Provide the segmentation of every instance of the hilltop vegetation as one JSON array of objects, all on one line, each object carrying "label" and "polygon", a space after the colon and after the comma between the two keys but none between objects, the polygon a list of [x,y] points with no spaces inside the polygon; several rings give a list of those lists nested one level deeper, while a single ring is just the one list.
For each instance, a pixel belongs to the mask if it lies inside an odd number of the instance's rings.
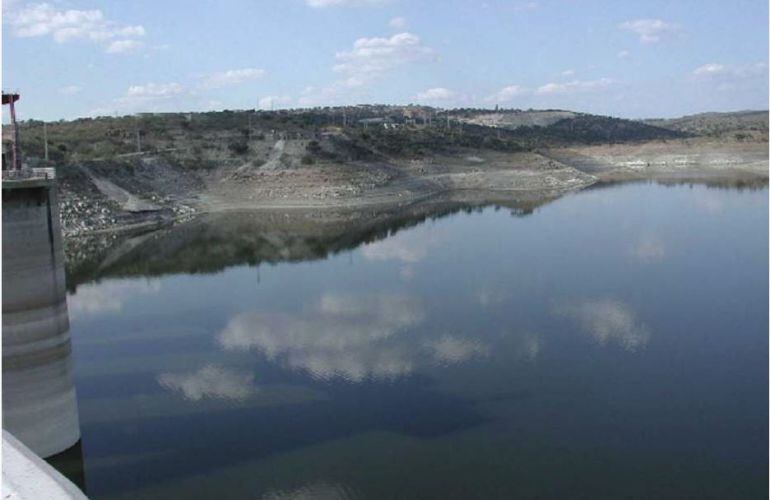
[{"label": "hilltop vegetation", "polygon": [[[258,161],[268,161],[269,151],[264,146],[280,139],[307,140],[301,159],[304,164],[399,158],[417,158],[435,154],[448,154],[461,149],[485,149],[505,152],[528,151],[556,145],[611,143],[685,137],[687,133],[634,121],[563,111],[496,111],[465,109],[448,111],[416,106],[355,106],[298,110],[262,111],[247,110],[194,113],[149,113],[133,116],[89,118],[51,123],[47,125],[49,158],[58,164],[109,159],[143,151],[158,152],[186,167],[195,168],[212,168],[228,161],[241,162],[245,156]],[[27,121],[22,124],[22,148],[28,157],[42,157],[44,153],[42,121]]]},{"label": "hilltop vegetation", "polygon": [[698,136],[704,136],[729,140],[746,141],[755,140],[768,141],[768,111],[740,111],[736,112],[717,113],[713,112],[692,115],[671,119],[653,119],[645,120],[644,123],[651,125]]}]

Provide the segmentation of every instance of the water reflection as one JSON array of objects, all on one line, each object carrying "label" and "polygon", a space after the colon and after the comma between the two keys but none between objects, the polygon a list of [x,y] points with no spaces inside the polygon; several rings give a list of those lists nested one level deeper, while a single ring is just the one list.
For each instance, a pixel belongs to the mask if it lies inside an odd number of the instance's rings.
[{"label": "water reflection", "polygon": [[666,254],[666,247],[662,239],[656,235],[644,235],[637,240],[633,245],[630,251],[632,258],[637,261],[643,263],[650,263],[663,260]]},{"label": "water reflection", "polygon": [[488,356],[489,352],[489,348],[479,340],[475,340],[449,335],[444,335],[436,340],[429,341],[425,344],[431,352],[432,357],[439,362],[446,365],[454,364],[466,361],[474,357]]},{"label": "water reflection", "polygon": [[213,364],[207,364],[198,370],[190,373],[164,373],[158,376],[158,383],[165,388],[177,392],[181,392],[185,399],[196,401],[203,399],[245,400],[257,392],[253,374],[236,372]]},{"label": "water reflection", "polygon": [[511,214],[518,217],[530,215],[534,208],[554,199],[541,197],[526,200],[508,199],[496,203],[485,199],[481,201],[455,201],[437,197],[428,201],[410,205],[372,209],[285,210],[281,211],[268,210],[209,214],[190,222],[150,233],[116,239],[104,240],[101,235],[67,240],[67,283],[72,291],[83,283],[108,277],[149,276],[183,273],[211,273],[233,266],[245,264],[253,266],[265,263],[291,262],[321,259],[365,244],[364,258],[375,260],[398,259],[405,263],[403,278],[408,279],[413,271],[408,265],[423,258],[429,247],[439,243],[444,236],[439,234],[421,241],[407,239],[399,244],[386,239],[404,229],[464,211],[477,211],[490,204],[510,210]]},{"label": "water reflection", "polygon": [[[577,477],[589,497],[659,497],[660,491],[689,499],[708,489],[728,498],[749,497],[766,485],[766,451],[761,446],[766,424],[767,315],[766,210],[766,193],[712,192],[726,203],[722,221],[700,216],[688,188],[630,185],[566,197],[529,218],[515,219],[491,209],[412,227],[419,217],[365,227],[339,216],[334,224],[295,213],[269,220],[255,214],[203,221],[150,238],[101,267],[106,276],[231,269],[224,273],[162,277],[159,289],[125,295],[118,313],[79,315],[75,324],[89,488],[95,499],[118,493],[124,498],[235,497],[273,498],[358,497],[446,498],[463,491],[484,498],[542,495],[569,498]],[[261,273],[242,264],[285,260],[324,259],[261,269]],[[104,280],[93,289],[122,290]],[[412,281],[398,279],[404,267],[412,270]],[[360,246],[342,257],[333,253]]]},{"label": "water reflection", "polygon": [[296,489],[287,491],[283,490],[271,490],[261,497],[264,500],[348,500],[361,497],[357,494],[351,488],[341,484],[321,482],[303,486]]},{"label": "water reflection", "polygon": [[86,284],[77,288],[77,292],[69,295],[67,300],[71,319],[81,316],[89,316],[110,313],[121,313],[126,302],[138,296],[151,294],[157,295],[162,288],[159,280],[123,280],[121,281],[108,281],[96,284]]},{"label": "water reflection", "polygon": [[62,452],[47,458],[46,461],[64,476],[78,487],[84,493],[88,494],[84,462],[82,440],[79,440],[75,445]]},{"label": "water reflection", "polygon": [[489,308],[499,306],[501,305],[510,299],[510,293],[500,288],[485,287],[480,289],[476,293],[475,298],[479,305],[485,308]]},{"label": "water reflection", "polygon": [[291,369],[304,372],[319,380],[343,379],[352,382],[361,382],[365,380],[391,380],[408,375],[421,366],[456,364],[489,354],[490,350],[483,340],[445,333],[435,338],[416,327],[422,323],[426,315],[422,301],[415,297],[388,295],[355,296],[351,295],[323,294],[316,302],[298,314],[251,312],[236,315],[217,336],[219,344],[226,350],[255,350],[271,361],[279,362]]},{"label": "water reflection", "polygon": [[430,247],[440,244],[441,241],[446,239],[445,231],[438,230],[433,227],[427,231],[419,233],[407,233],[397,238],[390,238],[363,245],[361,252],[364,257],[369,260],[378,261],[394,260],[409,264],[414,264],[424,259],[428,254]]},{"label": "water reflection", "polygon": [[[415,276],[412,264],[424,258],[428,250],[451,238],[438,232],[418,240],[409,237],[397,243],[388,238],[401,230],[462,212],[474,212],[488,206],[507,210],[515,217],[531,216],[536,209],[560,198],[552,194],[532,193],[512,193],[501,200],[470,192],[438,196],[422,202],[401,206],[359,209],[295,210],[272,211],[268,210],[207,214],[191,222],[144,234],[120,237],[99,235],[65,240],[67,263],[67,286],[73,291],[81,284],[108,277],[149,276],[183,273],[209,273],[244,264],[255,266],[264,263],[290,262],[320,259],[363,245],[362,253],[366,259],[379,260],[397,259],[405,264],[400,273],[406,282]],[[753,191],[766,188],[767,178],[753,178],[747,179],[677,179],[656,182],[670,186],[704,184],[713,190],[698,189],[693,194],[696,204],[706,212],[715,213],[723,210],[724,197],[717,196],[719,191],[733,189]],[[584,190],[581,195],[598,190],[610,190],[624,187],[616,183],[597,183]]]},{"label": "water reflection", "polygon": [[417,360],[409,338],[409,329],[423,321],[425,314],[421,301],[413,297],[386,295],[355,296],[347,295],[323,294],[317,302],[298,314],[250,312],[241,314],[233,318],[217,338],[223,348],[231,350],[257,350],[271,360],[281,360],[290,368],[305,371],[315,378],[322,379],[343,378],[357,383],[366,379],[391,379],[411,373]]},{"label": "water reflection", "polygon": [[613,298],[590,298],[564,302],[556,307],[557,313],[573,320],[583,332],[591,336],[601,345],[616,343],[628,351],[635,351],[645,347],[650,337],[650,332],[644,324],[637,320],[636,314],[630,305]]}]

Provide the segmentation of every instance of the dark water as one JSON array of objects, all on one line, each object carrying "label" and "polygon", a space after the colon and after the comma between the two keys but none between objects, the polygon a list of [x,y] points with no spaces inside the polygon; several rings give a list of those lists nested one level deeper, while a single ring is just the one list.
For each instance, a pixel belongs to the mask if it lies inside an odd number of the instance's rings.
[{"label": "dark water", "polygon": [[[359,245],[314,238],[283,252],[279,239],[265,237],[272,261],[255,267],[254,247],[226,249],[228,240],[195,240],[173,252],[152,251],[123,270],[125,276],[152,272],[153,277],[111,278],[81,285],[69,297],[87,493],[96,498],[766,498],[768,474],[768,219],[767,191],[636,184],[581,192],[540,207],[530,215],[492,207],[409,224],[392,236]],[[214,273],[180,274],[184,266]]]}]

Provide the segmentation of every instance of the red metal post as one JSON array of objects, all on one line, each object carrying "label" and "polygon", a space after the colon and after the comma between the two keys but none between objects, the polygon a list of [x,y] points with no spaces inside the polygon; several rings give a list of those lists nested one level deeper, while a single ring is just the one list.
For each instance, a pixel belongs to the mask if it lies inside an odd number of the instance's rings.
[{"label": "red metal post", "polygon": [[2,104],[8,104],[10,107],[10,111],[11,125],[13,130],[12,147],[12,169],[19,170],[21,169],[21,162],[20,145],[19,130],[15,113],[15,101],[19,100],[20,97],[18,93],[8,93],[2,92]]}]

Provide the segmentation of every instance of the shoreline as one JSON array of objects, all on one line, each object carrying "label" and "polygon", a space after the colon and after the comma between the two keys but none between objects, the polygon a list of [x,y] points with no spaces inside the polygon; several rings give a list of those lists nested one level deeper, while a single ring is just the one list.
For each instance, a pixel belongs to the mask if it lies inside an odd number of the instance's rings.
[{"label": "shoreline", "polygon": [[314,211],[376,209],[387,210],[422,202],[438,197],[470,198],[474,203],[481,200],[514,202],[518,200],[557,197],[598,184],[622,182],[697,182],[738,186],[746,184],[766,184],[768,177],[767,143],[725,144],[685,140],[664,142],[584,146],[523,153],[504,153],[482,150],[465,151],[419,159],[369,163],[357,162],[265,170],[252,165],[224,166],[203,173],[174,171],[161,159],[145,158],[139,166],[145,170],[128,174],[118,168],[77,166],[63,181],[60,194],[64,236],[69,239],[92,235],[140,232],[182,223],[198,216],[233,211],[305,210]]}]

